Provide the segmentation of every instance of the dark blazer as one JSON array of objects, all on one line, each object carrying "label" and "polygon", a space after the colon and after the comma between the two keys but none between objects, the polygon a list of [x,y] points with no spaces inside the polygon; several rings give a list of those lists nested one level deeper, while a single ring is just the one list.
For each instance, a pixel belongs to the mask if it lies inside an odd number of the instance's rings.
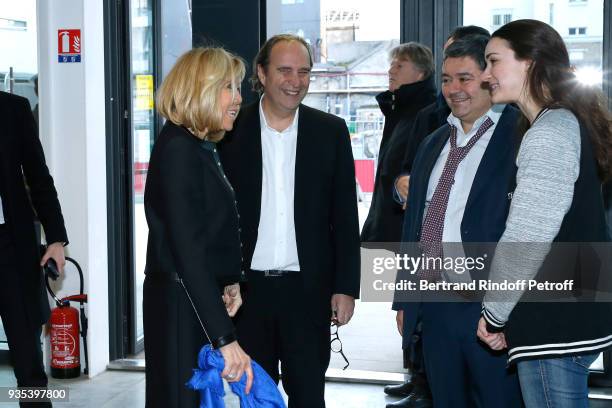
[{"label": "dark blazer", "polygon": [[[505,229],[505,224],[515,183],[516,167],[515,160],[519,140],[516,134],[516,125],[519,113],[514,107],[507,104],[498,122],[480,163],[469,194],[461,224],[462,241],[481,243],[497,242]],[[402,242],[419,243],[425,202],[431,172],[449,137],[449,126],[443,126],[427,137],[419,148],[412,169],[407,206],[402,235]],[[404,349],[408,344],[417,322],[420,303],[416,302],[410,303],[393,302],[393,310],[404,310]]]},{"label": "dark blazer", "polygon": [[[26,300],[24,306],[31,325],[38,326],[47,321],[50,311],[40,266],[39,240],[36,235],[34,224],[36,215],[43,226],[47,243],[68,242],[64,221],[53,180],[46,165],[44,154],[38,136],[38,130],[27,99],[0,91],[0,121],[3,125],[3,129],[0,133],[0,192],[4,216],[15,246],[18,265],[22,272],[20,276],[21,284],[16,290],[21,298]],[[29,198],[24,182],[24,175],[29,187]]]},{"label": "dark blazer", "polygon": [[[298,257],[306,295],[312,303],[313,317],[329,319],[331,294],[345,294],[357,298],[359,294],[360,276],[359,232],[354,165],[347,126],[342,119],[300,104],[299,111],[295,171],[294,217]],[[223,164],[227,175],[236,192],[242,231],[244,269],[249,270],[257,239],[261,207],[262,179],[262,149],[258,101],[242,108],[232,130],[219,145]]]},{"label": "dark blazer", "polygon": [[167,121],[155,143],[151,154],[145,190],[144,203],[149,232],[145,273],[148,279],[175,284],[178,279],[182,279],[194,303],[200,317],[214,345],[221,338],[225,344],[234,338],[234,329],[221,298],[223,285],[237,282],[241,279],[240,264],[241,258],[238,219],[233,190],[219,170],[213,153],[202,146],[203,142],[184,128]]},{"label": "dark blazer", "polygon": [[[393,94],[387,91],[377,96],[381,110],[385,115],[385,120],[389,122],[392,117],[398,117],[395,127],[391,128],[385,125],[378,157],[378,164],[373,195],[368,215],[361,233],[361,240],[365,242],[398,242],[401,237],[402,223],[404,212],[401,205],[394,201],[392,194],[395,180],[400,171],[406,148],[413,136],[411,132],[417,112],[435,100],[435,85],[432,77],[425,80],[399,87]],[[390,112],[384,103],[388,99],[393,99]]]}]

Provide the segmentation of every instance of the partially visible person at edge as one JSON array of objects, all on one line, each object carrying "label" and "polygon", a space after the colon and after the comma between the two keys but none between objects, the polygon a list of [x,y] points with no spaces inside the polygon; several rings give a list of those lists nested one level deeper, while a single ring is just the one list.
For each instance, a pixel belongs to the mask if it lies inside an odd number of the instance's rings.
[{"label": "partially visible person at edge", "polygon": [[[41,269],[50,259],[54,259],[61,274],[65,264],[64,247],[68,242],[63,215],[53,179],[46,164],[44,153],[39,139],[37,126],[27,98],[0,91],[0,120],[3,127],[0,137],[0,270],[2,278],[0,289],[0,314],[11,357],[11,363],[18,387],[46,387],[48,382],[43,363],[43,355],[40,342],[42,325],[49,320],[50,310]],[[41,258],[39,243],[40,239],[35,230],[35,219],[40,220],[48,246]],[[31,402],[21,401],[20,407],[52,407],[49,401]]]},{"label": "partially visible person at edge", "polygon": [[[518,168],[515,188],[505,229],[494,257],[490,279],[495,282],[540,279],[554,260],[547,256],[555,251],[555,244],[566,242],[577,243],[607,242],[611,239],[607,233],[601,190],[602,182],[609,178],[612,166],[612,122],[601,93],[595,88],[581,85],[575,77],[563,39],[551,26],[535,20],[516,20],[495,31],[486,49],[487,67],[482,77],[488,84],[494,103],[516,103],[523,114],[522,127],[524,133],[516,161]],[[517,366],[523,397],[527,407],[558,406],[588,407],[588,369],[599,353],[612,345],[612,308],[609,303],[577,302],[521,302],[523,293],[519,291],[487,292],[477,335],[494,350],[509,348],[509,362]],[[554,278],[562,281],[569,277],[579,282],[588,271],[576,269],[573,261],[567,269],[555,267]]]},{"label": "partially visible person at edge", "polygon": [[146,373],[146,407],[199,407],[199,394],[185,386],[197,364],[200,347],[209,342],[222,353],[225,365],[222,375],[227,381],[238,381],[246,372],[248,393],[253,379],[249,357],[238,344],[231,319],[242,303],[238,283],[242,279],[239,223],[234,192],[224,173],[215,145],[233,125],[241,104],[239,85],[245,73],[244,64],[239,58],[220,48],[195,48],[181,56],[164,81],[157,93],[158,112],[167,120],[156,141],[151,154],[144,199],[145,210],[149,231],[143,297]]},{"label": "partially visible person at edge", "polygon": [[393,199],[391,194],[395,177],[399,172],[411,129],[417,112],[434,101],[436,92],[433,76],[434,68],[433,56],[429,48],[419,43],[411,42],[399,45],[390,51],[389,89],[377,95],[376,99],[385,118],[383,133],[378,155],[378,161],[372,198],[370,208],[361,233],[361,241],[377,243],[388,242],[399,242],[402,228],[403,210]]},{"label": "partially visible person at edge", "polygon": [[[451,112],[441,91],[436,101],[420,110],[413,120],[415,125],[405,130],[409,132],[405,137],[407,142],[402,153],[403,160],[400,168],[393,177],[397,176],[394,181],[393,198],[403,210],[405,207],[409,177],[416,152],[422,140],[428,135],[446,123],[448,116]],[[425,408],[432,405],[431,395],[427,381],[423,357],[421,336],[422,331],[419,323],[413,335],[404,337],[402,342],[404,363],[404,367],[410,369],[410,377],[405,383],[398,385],[389,385],[384,388],[384,392],[392,396],[402,397],[401,400],[387,404],[387,408]],[[489,32],[485,28],[471,25],[458,27],[450,34],[444,46],[444,50],[454,41],[473,34],[480,34],[488,36]],[[403,314],[398,314],[398,330],[403,324]],[[397,225],[401,232],[402,218]]]}]

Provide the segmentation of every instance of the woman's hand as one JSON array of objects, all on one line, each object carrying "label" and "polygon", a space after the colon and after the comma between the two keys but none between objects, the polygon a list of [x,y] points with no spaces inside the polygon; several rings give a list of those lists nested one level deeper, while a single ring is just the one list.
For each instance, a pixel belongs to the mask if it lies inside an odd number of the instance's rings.
[{"label": "woman's hand", "polygon": [[507,348],[507,344],[505,340],[505,336],[503,332],[495,333],[489,333],[486,328],[486,323],[485,318],[481,317],[478,324],[477,336],[493,350],[501,350]]},{"label": "woman's hand", "polygon": [[234,317],[242,304],[242,300],[240,290],[240,285],[238,283],[234,284],[225,286],[224,291],[222,298],[229,316]]},{"label": "woman's hand", "polygon": [[249,394],[253,381],[253,374],[250,357],[242,350],[237,341],[234,341],[224,346],[219,349],[224,359],[225,365],[223,372],[221,373],[221,377],[225,379],[229,382],[238,382],[246,372],[246,385],[245,392]]}]

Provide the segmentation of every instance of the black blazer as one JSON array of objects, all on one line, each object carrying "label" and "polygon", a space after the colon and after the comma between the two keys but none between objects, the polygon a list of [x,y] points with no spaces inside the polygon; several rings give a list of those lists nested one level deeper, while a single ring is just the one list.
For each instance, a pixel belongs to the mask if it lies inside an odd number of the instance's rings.
[{"label": "black blazer", "polygon": [[220,172],[213,154],[202,146],[203,142],[184,128],[167,121],[154,145],[150,159],[144,199],[145,211],[149,232],[145,273],[147,278],[172,284],[182,279],[194,303],[198,313],[214,345],[219,338],[226,341],[234,336],[234,329],[221,298],[223,285],[237,282],[241,279],[240,264],[241,260],[238,218],[233,191]]},{"label": "black blazer", "polygon": [[[306,294],[317,318],[330,319],[330,296],[337,293],[358,297],[360,281],[360,262],[359,233],[354,165],[348,130],[342,119],[300,104],[295,171],[294,216],[298,256]],[[228,134],[219,145],[223,164],[227,175],[235,189],[241,218],[244,264],[245,271],[249,269],[257,240],[261,206],[262,180],[262,151],[259,110],[259,101],[242,108],[232,132]]]},{"label": "black blazer", "polygon": [[[27,99],[0,91],[0,119],[3,129],[0,133],[0,192],[4,216],[15,246],[18,266],[22,272],[19,277],[21,284],[17,290],[22,298],[27,300],[24,304],[31,323],[37,326],[47,321],[50,311],[40,266],[40,253],[34,225],[36,214],[44,229],[47,243],[68,242],[64,221],[53,180],[46,165],[43,150],[38,137],[38,130]],[[24,183],[24,175],[29,187],[29,198]]]}]

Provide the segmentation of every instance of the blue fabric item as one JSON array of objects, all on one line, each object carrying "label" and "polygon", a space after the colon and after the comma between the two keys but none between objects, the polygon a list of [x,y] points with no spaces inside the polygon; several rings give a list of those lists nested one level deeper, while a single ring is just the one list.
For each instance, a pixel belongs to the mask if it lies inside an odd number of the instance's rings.
[{"label": "blue fabric item", "polygon": [[[195,369],[192,377],[186,384],[188,388],[199,391],[201,395],[200,408],[225,408],[223,399],[225,395],[221,374],[225,364],[221,353],[207,344],[200,351],[198,357],[198,364],[199,368]],[[246,382],[246,374],[237,382],[229,383],[232,392],[240,398],[240,408],[287,408],[276,384],[259,364],[252,360],[253,377],[253,384],[249,394],[245,394]]]}]

